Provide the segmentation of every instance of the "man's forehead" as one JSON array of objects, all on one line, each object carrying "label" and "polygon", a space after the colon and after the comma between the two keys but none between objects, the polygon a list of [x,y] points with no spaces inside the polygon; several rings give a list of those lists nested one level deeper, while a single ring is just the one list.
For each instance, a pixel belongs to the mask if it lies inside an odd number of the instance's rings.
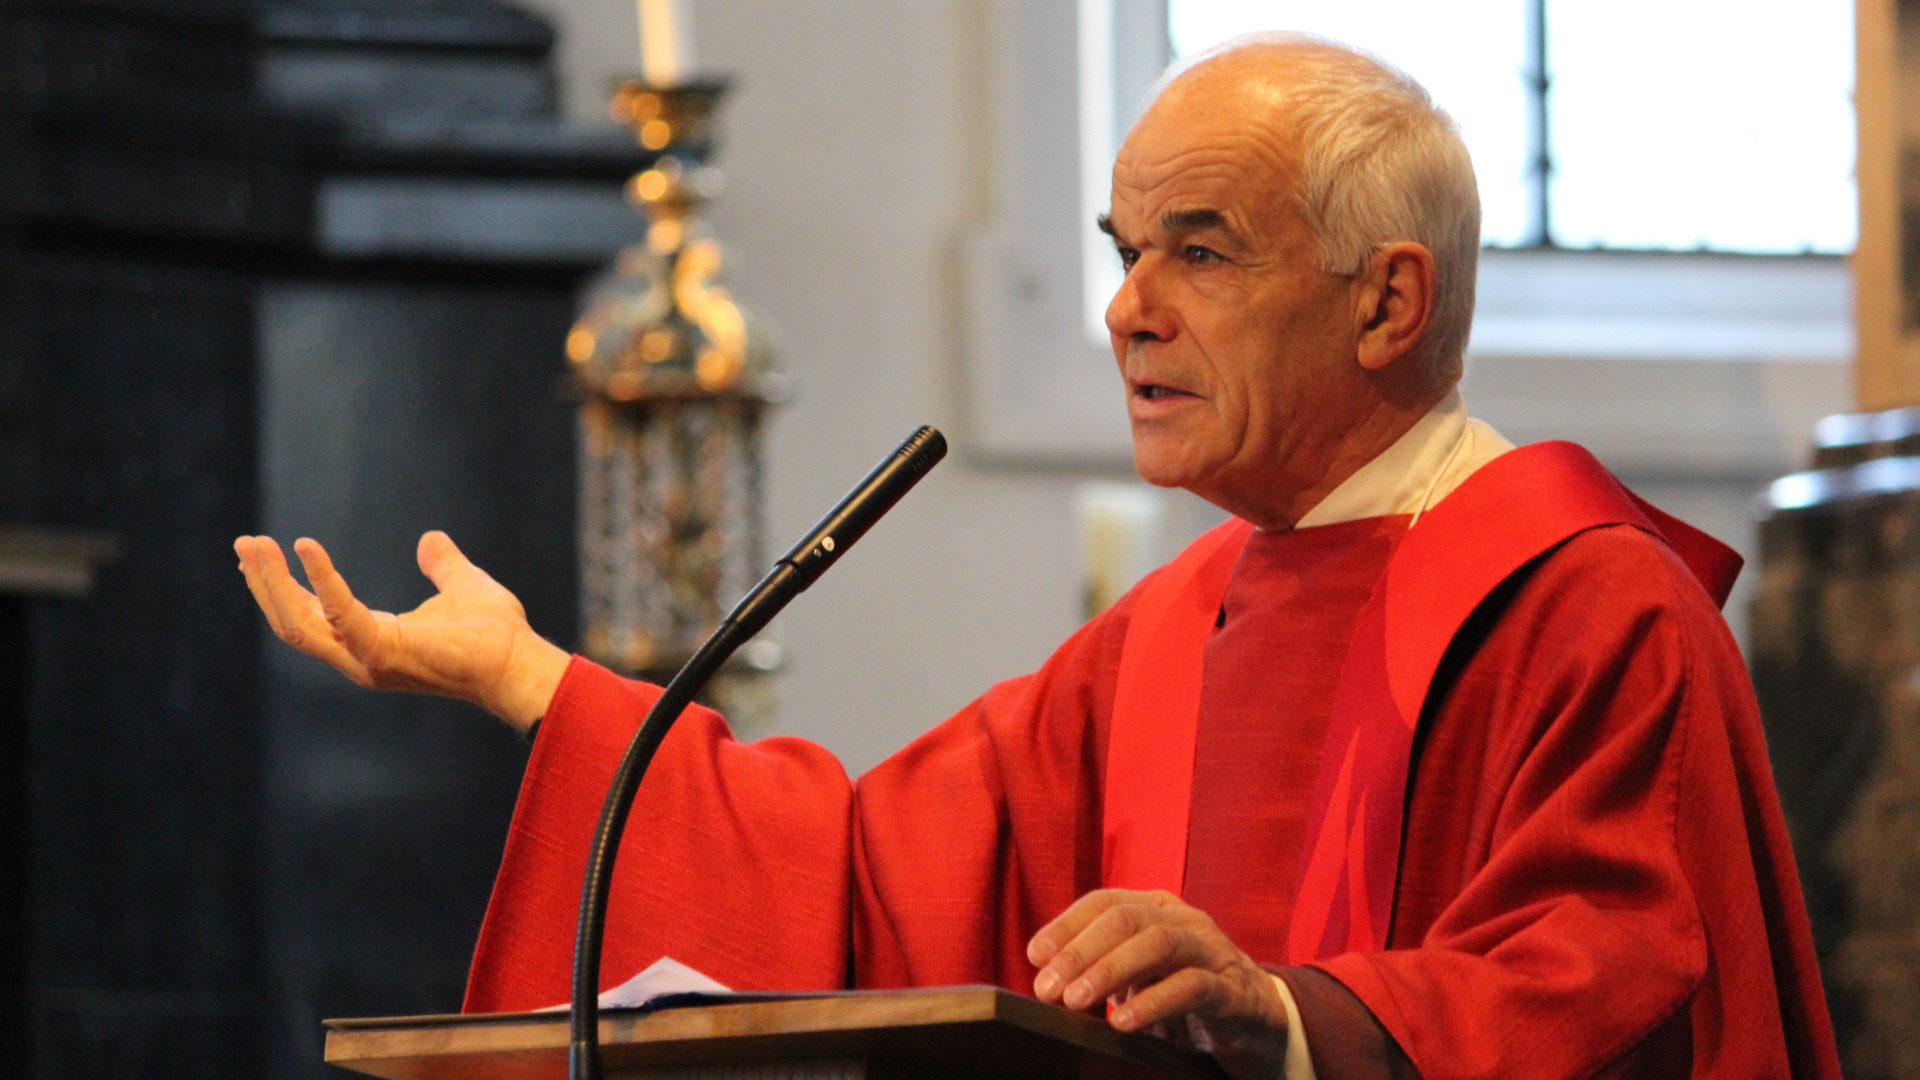
[{"label": "man's forehead", "polygon": [[1117,155],[1113,173],[1113,212],[1160,216],[1170,211],[1209,209],[1230,213],[1234,208],[1272,204],[1282,197],[1295,172],[1291,156],[1279,135],[1255,125],[1218,117],[1196,124],[1179,123],[1180,116],[1143,119]]},{"label": "man's forehead", "polygon": [[1151,215],[1157,219],[1175,213],[1186,215],[1191,211],[1203,209],[1222,211],[1242,202],[1258,199],[1265,185],[1260,184],[1244,170],[1225,163],[1184,161],[1150,167],[1123,170],[1117,163],[1112,194],[1115,212],[1128,211],[1135,215]]},{"label": "man's forehead", "polygon": [[1150,106],[1128,134],[1116,158],[1115,182],[1146,188],[1161,185],[1190,170],[1237,171],[1250,180],[1292,172],[1294,133],[1274,72],[1220,60],[1177,78]]}]

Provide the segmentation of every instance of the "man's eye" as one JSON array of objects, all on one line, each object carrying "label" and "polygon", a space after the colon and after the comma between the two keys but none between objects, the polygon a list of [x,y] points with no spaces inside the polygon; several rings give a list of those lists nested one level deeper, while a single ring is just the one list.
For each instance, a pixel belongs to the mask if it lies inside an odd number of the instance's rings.
[{"label": "man's eye", "polygon": [[1200,265],[1212,265],[1223,261],[1219,253],[1209,248],[1198,245],[1189,245],[1184,249],[1187,261]]},{"label": "man's eye", "polygon": [[1135,249],[1128,247],[1121,247],[1116,249],[1123,270],[1129,270],[1139,260],[1139,252]]}]

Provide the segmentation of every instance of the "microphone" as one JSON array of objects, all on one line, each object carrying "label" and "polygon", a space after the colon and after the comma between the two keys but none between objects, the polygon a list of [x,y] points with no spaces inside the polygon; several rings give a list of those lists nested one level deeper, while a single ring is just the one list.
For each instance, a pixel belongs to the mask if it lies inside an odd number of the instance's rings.
[{"label": "microphone", "polygon": [[759,631],[778,611],[820,577],[860,537],[946,455],[946,443],[939,430],[923,425],[878,465],[860,483],[775,565],[774,569],[735,607],[723,624],[738,623],[736,633],[743,642]]},{"label": "microphone", "polygon": [[610,882],[619,841],[641,779],[671,725],[728,657],[828,569],[946,455],[945,438],[931,426],[921,426],[877,466],[752,588],[671,680],[633,738],[611,782],[596,831],[583,884],[574,958],[569,1071],[570,1080],[600,1080],[602,1072],[598,1049],[598,983]]}]

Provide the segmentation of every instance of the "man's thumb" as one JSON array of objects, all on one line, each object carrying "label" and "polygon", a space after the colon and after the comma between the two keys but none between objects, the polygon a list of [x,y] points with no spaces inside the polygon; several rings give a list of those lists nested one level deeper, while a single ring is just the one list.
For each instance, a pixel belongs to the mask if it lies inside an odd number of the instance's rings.
[{"label": "man's thumb", "polygon": [[444,531],[432,530],[423,534],[417,546],[417,562],[422,572],[444,592],[459,578],[476,569]]}]

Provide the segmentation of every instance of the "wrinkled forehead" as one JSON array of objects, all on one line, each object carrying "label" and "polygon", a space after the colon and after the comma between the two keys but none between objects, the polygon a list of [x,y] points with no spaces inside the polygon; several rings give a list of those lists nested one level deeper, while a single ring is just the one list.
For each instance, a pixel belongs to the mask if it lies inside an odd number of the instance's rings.
[{"label": "wrinkled forehead", "polygon": [[1215,77],[1213,72],[1190,72],[1167,88],[1132,129],[1116,157],[1113,176],[1115,205],[1142,198],[1159,201],[1176,194],[1209,194],[1214,201],[1228,197],[1253,203],[1275,204],[1290,194],[1297,171],[1293,131],[1283,104],[1266,83]]}]

